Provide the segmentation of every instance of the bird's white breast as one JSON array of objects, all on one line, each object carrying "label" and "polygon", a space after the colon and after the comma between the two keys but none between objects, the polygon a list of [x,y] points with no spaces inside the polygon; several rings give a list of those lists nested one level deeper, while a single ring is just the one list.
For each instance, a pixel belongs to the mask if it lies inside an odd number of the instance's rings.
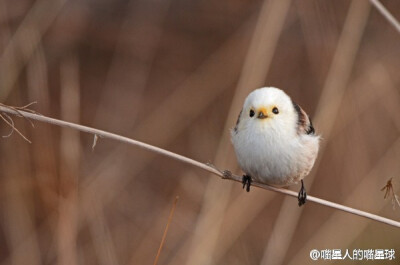
[{"label": "bird's white breast", "polygon": [[299,135],[293,130],[276,130],[274,127],[266,128],[258,126],[246,126],[236,131],[232,131],[232,140],[235,150],[238,162],[243,171],[255,180],[259,182],[277,186],[284,186],[296,183],[309,173],[314,163],[318,152],[319,140],[317,136],[309,135]]}]

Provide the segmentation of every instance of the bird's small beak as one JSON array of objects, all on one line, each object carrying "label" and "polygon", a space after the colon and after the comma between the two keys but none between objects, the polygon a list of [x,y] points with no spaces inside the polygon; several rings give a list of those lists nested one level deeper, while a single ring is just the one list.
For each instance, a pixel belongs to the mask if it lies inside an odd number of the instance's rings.
[{"label": "bird's small beak", "polygon": [[268,118],[267,111],[265,108],[260,108],[258,111],[258,113],[257,118],[262,119]]}]

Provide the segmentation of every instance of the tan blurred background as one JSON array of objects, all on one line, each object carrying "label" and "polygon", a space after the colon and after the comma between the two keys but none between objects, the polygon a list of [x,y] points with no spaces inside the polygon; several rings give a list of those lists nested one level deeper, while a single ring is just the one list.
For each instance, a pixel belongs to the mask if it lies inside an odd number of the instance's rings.
[{"label": "tan blurred background", "polygon": [[[19,106],[38,101],[32,108],[45,115],[110,131],[158,146],[203,162],[212,162],[218,167],[240,174],[229,139],[229,129],[233,127],[245,96],[254,89],[263,86],[275,86],[283,89],[312,116],[317,132],[323,136],[321,153],[312,173],[304,180],[309,194],[381,215],[396,220],[400,220],[400,206],[393,209],[391,198],[384,200],[381,189],[392,176],[395,192],[400,195],[400,92],[400,35],[368,1],[272,0],[203,1],[199,0],[123,0],[48,1],[1,0],[0,8],[0,103]],[[15,133],[10,138],[0,138],[0,264],[153,264],[174,198],[180,196],[158,264],[311,264],[310,249],[395,249],[397,260],[382,264],[398,264],[400,259],[400,229],[311,203],[299,209],[296,199],[254,188],[247,194],[239,184],[222,180],[194,167],[133,147],[100,138],[92,152],[93,136],[36,122],[33,129],[25,120],[14,118],[16,125],[33,143],[27,143]],[[400,1],[382,1],[395,17],[400,18]],[[10,130],[2,121],[0,128],[1,135],[7,135]],[[344,260],[336,264],[365,264],[360,261]]]}]

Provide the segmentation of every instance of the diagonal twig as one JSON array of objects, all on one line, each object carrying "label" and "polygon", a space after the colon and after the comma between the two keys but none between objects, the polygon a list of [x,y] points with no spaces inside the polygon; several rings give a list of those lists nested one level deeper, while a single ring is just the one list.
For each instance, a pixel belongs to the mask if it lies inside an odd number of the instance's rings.
[{"label": "diagonal twig", "polygon": [[[14,125],[14,123],[12,119],[11,120],[11,122],[3,116],[5,114],[0,114],[0,118],[8,125],[10,126],[12,130],[10,134],[4,137],[8,137],[14,132],[12,131],[16,131],[23,139],[29,143],[33,143],[23,135]],[[6,116],[9,118],[10,118],[8,115]]]},{"label": "diagonal twig", "polygon": [[[7,135],[2,136],[3,138],[7,138],[11,136],[13,134],[14,130],[14,122],[13,120],[8,114],[4,113],[3,114],[0,114],[1,115],[2,115],[6,118],[8,119],[8,120],[11,124],[11,130],[9,134]],[[3,116],[2,119],[4,120]]]},{"label": "diagonal twig", "polygon": [[154,265],[157,265],[161,251],[165,242],[166,236],[168,232],[170,224],[171,224],[172,218],[174,214],[175,209],[177,204],[177,202],[179,198],[179,196],[176,196],[174,202],[173,201],[173,206],[170,212],[170,214],[168,218],[167,224],[164,231],[160,245],[154,262]]}]

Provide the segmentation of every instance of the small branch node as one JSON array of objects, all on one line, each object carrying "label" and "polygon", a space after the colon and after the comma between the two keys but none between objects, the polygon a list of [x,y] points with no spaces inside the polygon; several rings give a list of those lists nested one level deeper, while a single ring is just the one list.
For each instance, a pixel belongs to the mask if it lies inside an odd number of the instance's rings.
[{"label": "small branch node", "polygon": [[222,173],[222,179],[232,179],[232,172],[228,170],[223,170]]},{"label": "small branch node", "polygon": [[98,137],[98,135],[97,134],[94,134],[93,142],[92,146],[92,150],[93,152],[97,143]]}]

